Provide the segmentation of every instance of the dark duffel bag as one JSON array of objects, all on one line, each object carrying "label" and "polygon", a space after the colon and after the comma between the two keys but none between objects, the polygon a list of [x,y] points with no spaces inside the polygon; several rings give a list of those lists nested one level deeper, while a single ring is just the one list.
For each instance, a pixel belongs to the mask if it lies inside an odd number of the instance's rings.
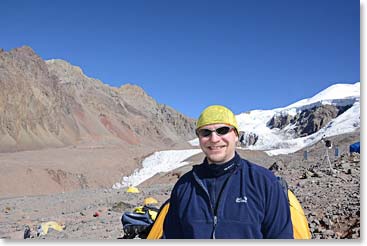
[{"label": "dark duffel bag", "polygon": [[154,221],[153,221],[147,211],[145,214],[140,213],[130,212],[126,212],[122,215],[121,220],[123,227],[124,234],[123,238],[126,239],[131,239],[139,237],[137,238],[145,239],[147,236]]}]

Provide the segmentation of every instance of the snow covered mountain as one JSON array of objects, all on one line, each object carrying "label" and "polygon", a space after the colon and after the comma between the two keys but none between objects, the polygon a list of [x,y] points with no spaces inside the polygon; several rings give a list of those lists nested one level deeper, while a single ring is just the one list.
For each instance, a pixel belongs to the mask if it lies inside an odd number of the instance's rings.
[{"label": "snow covered mountain", "polygon": [[[312,145],[325,138],[345,133],[355,132],[360,130],[360,82],[353,84],[337,84],[333,85],[310,98],[301,100],[283,108],[278,108],[271,110],[255,110],[240,114],[236,116],[240,130],[243,136],[242,145],[240,148],[265,151],[269,155],[288,154]],[[160,171],[167,172],[186,164],[185,159],[200,152],[200,149],[193,149],[189,150],[169,150],[154,153],[143,161],[141,169],[135,171],[132,175],[123,177],[121,182],[116,183],[112,188],[120,188],[132,185],[138,185]],[[198,140],[197,138],[190,141],[192,146],[198,146]]]},{"label": "snow covered mountain", "polygon": [[[242,148],[254,150],[264,150],[268,155],[288,154],[316,143],[323,138],[327,138],[332,136],[350,132],[359,131],[360,127],[360,82],[353,84],[337,84],[333,85],[310,98],[301,100],[283,108],[278,108],[271,110],[255,110],[240,114],[236,116],[240,130],[243,136],[242,141]],[[197,139],[190,142],[194,146],[198,145]]]}]

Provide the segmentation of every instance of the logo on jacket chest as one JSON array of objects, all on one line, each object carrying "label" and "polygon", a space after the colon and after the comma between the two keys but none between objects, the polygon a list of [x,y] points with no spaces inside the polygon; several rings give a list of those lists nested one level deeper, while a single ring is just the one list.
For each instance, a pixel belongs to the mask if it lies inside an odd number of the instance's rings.
[{"label": "logo on jacket chest", "polygon": [[245,196],[241,197],[236,197],[235,202],[238,203],[247,203],[247,197]]}]

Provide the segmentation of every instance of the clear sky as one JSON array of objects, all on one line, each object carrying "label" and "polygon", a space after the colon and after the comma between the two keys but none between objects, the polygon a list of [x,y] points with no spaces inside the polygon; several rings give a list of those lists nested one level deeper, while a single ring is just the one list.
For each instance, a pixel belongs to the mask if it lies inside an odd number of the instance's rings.
[{"label": "clear sky", "polygon": [[116,87],[129,83],[138,85],[157,101],[168,105],[188,116],[196,118],[205,107],[212,104],[222,104],[229,107],[237,114],[250,110],[283,107],[302,99],[313,96],[334,83],[354,83],[360,81],[360,1],[356,0],[177,0],[57,0],[0,0],[0,48],[7,50],[25,45],[29,46],[44,59],[63,59],[82,68],[85,74]]}]

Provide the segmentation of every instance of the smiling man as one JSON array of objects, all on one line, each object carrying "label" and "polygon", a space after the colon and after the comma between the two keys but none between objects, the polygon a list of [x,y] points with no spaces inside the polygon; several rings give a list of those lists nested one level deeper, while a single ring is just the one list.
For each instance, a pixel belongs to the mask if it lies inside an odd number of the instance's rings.
[{"label": "smiling man", "polygon": [[164,238],[171,239],[197,238],[240,239],[293,239],[293,232],[288,200],[279,182],[272,172],[260,166],[241,158],[237,153],[235,149],[238,139],[239,131],[235,116],[232,111],[223,106],[214,105],[206,108],[201,114],[197,122],[196,133],[199,139],[200,146],[206,157],[202,164],[193,166],[192,170],[181,177],[174,186],[170,199],[170,206],[164,222]]}]

